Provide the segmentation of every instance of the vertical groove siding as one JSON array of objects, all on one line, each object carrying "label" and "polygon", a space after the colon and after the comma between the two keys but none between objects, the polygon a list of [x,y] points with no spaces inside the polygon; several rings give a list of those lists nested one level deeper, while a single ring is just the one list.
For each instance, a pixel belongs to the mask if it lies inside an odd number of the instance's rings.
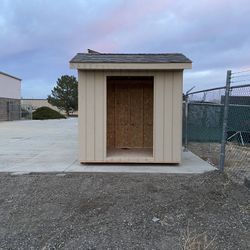
[{"label": "vertical groove siding", "polygon": [[86,111],[87,115],[85,120],[87,128],[86,135],[87,139],[86,140],[87,144],[86,146],[87,150],[86,157],[87,161],[94,161],[95,159],[95,115],[94,117],[95,109],[95,74],[93,71],[90,71],[86,72],[86,83],[87,87],[86,92],[87,96],[86,97],[87,102],[86,105]]},{"label": "vertical groove siding", "polygon": [[85,124],[86,116],[86,74],[79,70],[78,73],[78,83],[79,81],[78,88],[78,113],[79,117],[78,122],[78,141],[79,149],[78,153],[80,162],[84,162],[86,159],[86,122]]},{"label": "vertical groove siding", "polygon": [[179,163],[181,160],[181,155],[182,145],[181,141],[182,125],[181,107],[182,103],[182,71],[94,71],[84,71],[78,70],[79,86],[79,94],[78,98],[79,104],[79,158],[81,162],[106,162],[106,118],[107,108],[106,77],[111,75],[116,76],[154,76],[154,104],[153,140],[153,148],[154,162]]},{"label": "vertical groove siding", "polygon": [[155,74],[154,81],[154,122],[153,120],[154,132],[153,134],[154,138],[154,143],[153,147],[154,155],[154,160],[159,162],[163,162],[164,158],[164,137],[163,139],[164,131],[164,116],[165,112],[164,107],[164,89],[165,85],[164,78],[164,73],[162,72],[158,72]]},{"label": "vertical groove siding", "polygon": [[79,158],[81,162],[104,161],[106,151],[103,147],[106,145],[106,141],[104,137],[106,125],[105,123],[106,119],[105,114],[106,109],[104,105],[106,101],[105,92],[106,94],[106,87],[103,71],[94,72],[96,71],[79,71],[78,77],[79,79],[79,97],[78,95],[79,113]]},{"label": "vertical groove siding", "polygon": [[173,134],[174,138],[172,144],[173,142],[173,157],[172,161],[175,162],[181,162],[182,139],[182,106],[183,80],[183,76],[182,71],[177,71],[173,73],[173,124]]},{"label": "vertical groove siding", "polygon": [[181,163],[181,156],[182,144],[181,140],[182,130],[181,128],[182,124],[182,111],[181,107],[182,103],[182,71],[166,71],[162,72],[158,72],[154,74],[154,92],[155,90],[154,99],[154,161],[156,162]]},{"label": "vertical groove siding", "polygon": [[95,125],[94,123],[95,131],[95,135],[94,133],[95,141],[95,160],[98,161],[103,161],[104,159],[104,145],[106,145],[104,142],[104,133],[103,128],[105,127],[104,122],[104,109],[103,105],[105,97],[104,93],[105,93],[104,89],[106,85],[104,83],[104,79],[103,72],[96,72],[95,75],[95,84],[94,82],[95,88],[95,108],[94,112],[95,116]]},{"label": "vertical groove siding", "polygon": [[172,144],[173,139],[172,132],[173,127],[172,123],[173,111],[173,98],[172,94],[173,84],[173,73],[171,72],[166,72],[165,74],[164,103],[164,158],[164,162],[171,161],[172,161],[172,155],[173,151]]}]

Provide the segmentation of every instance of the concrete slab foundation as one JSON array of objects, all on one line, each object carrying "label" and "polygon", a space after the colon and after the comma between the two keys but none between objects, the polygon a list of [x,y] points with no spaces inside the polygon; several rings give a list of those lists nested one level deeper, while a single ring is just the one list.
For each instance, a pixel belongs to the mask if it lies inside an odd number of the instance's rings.
[{"label": "concrete slab foundation", "polygon": [[159,164],[155,165],[151,164],[79,164],[77,158],[77,117],[65,120],[26,121],[0,122],[0,172],[16,172],[14,173],[35,172],[39,173],[46,172],[102,172],[141,173],[160,173],[183,174],[196,174],[214,170],[215,168],[190,152],[183,152],[182,159],[182,164],[178,165],[173,165]]}]

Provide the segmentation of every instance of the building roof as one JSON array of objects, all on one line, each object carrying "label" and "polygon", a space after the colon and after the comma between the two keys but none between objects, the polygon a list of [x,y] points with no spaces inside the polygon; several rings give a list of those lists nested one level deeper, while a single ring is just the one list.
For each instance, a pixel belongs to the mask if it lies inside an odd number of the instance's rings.
[{"label": "building roof", "polygon": [[182,54],[180,53],[175,53],[145,54],[122,54],[102,53],[79,53],[69,62],[72,63],[192,63],[192,61]]},{"label": "building roof", "polygon": [[19,81],[23,80],[19,78],[11,75],[3,72],[1,71],[0,70],[0,74],[13,78],[17,80],[21,80]]}]

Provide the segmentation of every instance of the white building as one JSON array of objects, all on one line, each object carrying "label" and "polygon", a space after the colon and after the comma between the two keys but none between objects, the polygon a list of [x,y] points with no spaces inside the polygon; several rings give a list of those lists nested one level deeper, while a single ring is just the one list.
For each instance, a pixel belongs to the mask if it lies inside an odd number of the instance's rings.
[{"label": "white building", "polygon": [[21,79],[11,75],[5,73],[0,71],[0,121],[11,120],[16,120],[20,119],[20,109],[21,89]]}]

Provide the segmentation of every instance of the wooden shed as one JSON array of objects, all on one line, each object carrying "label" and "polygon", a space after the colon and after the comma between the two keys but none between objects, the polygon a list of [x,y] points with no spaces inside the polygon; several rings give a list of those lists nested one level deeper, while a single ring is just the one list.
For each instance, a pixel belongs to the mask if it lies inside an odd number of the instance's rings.
[{"label": "wooden shed", "polygon": [[180,163],[182,147],[182,108],[183,70],[191,68],[192,62],[182,54],[119,54],[95,53],[78,53],[70,62],[70,67],[78,70],[79,92],[79,162],[84,163],[130,162],[139,163]]}]

